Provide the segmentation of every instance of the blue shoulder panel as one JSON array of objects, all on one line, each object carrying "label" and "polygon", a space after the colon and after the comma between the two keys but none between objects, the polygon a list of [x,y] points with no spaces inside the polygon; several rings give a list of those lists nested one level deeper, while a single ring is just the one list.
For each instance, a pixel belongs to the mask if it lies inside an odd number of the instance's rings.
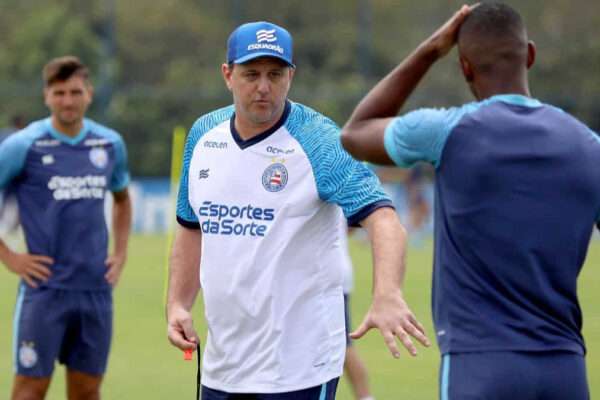
[{"label": "blue shoulder panel", "polygon": [[427,161],[437,167],[439,163],[444,145],[450,133],[460,120],[467,112],[467,106],[462,108],[440,109],[420,109],[394,119],[386,128],[384,138],[384,143],[386,151],[395,164],[402,167],[410,167],[419,161]]},{"label": "blue shoulder panel", "polygon": [[385,130],[384,143],[386,151],[390,157],[398,166],[409,167],[420,161],[426,161],[438,168],[444,146],[451,132],[465,115],[475,112],[483,106],[499,101],[523,107],[538,107],[542,105],[539,101],[525,96],[510,94],[494,96],[479,102],[468,103],[459,108],[439,109],[425,108],[410,112],[403,116],[394,118]]},{"label": "blue shoulder panel", "polygon": [[343,148],[340,141],[340,129],[334,122],[313,110],[297,103],[293,103],[293,107],[285,126],[290,133],[300,144],[307,155],[313,170],[319,195],[323,201],[338,204],[342,209],[350,225],[356,225],[376,209],[383,206],[392,207],[391,202],[383,190],[377,177],[368,167],[352,158]]},{"label": "blue shoulder panel", "polygon": [[109,128],[90,120],[85,119],[85,124],[94,132],[105,138],[113,143],[115,150],[115,166],[110,183],[110,190],[113,192],[119,192],[123,190],[128,186],[130,179],[127,160],[127,152],[125,144],[120,134]]},{"label": "blue shoulder panel", "polygon": [[43,135],[46,131],[43,120],[32,123],[22,130],[12,134],[0,143],[0,189],[4,189],[12,180],[20,174],[24,166],[27,154],[30,147],[36,139]]},{"label": "blue shoulder panel", "polygon": [[234,110],[234,106],[228,106],[205,115],[198,119],[191,128],[187,137],[184,151],[182,169],[179,188],[176,213],[178,222],[185,227],[199,229],[198,219],[189,203],[188,192],[188,180],[189,165],[196,145],[202,136],[218,125],[232,117]]}]

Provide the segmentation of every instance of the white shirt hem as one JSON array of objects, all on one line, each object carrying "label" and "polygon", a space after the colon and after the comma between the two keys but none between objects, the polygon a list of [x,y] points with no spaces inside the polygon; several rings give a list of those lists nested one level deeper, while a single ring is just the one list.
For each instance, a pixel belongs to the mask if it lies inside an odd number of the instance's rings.
[{"label": "white shirt hem", "polygon": [[324,377],[320,377],[310,381],[288,386],[274,385],[250,384],[237,386],[228,384],[202,376],[201,384],[211,389],[231,393],[237,393],[252,394],[256,393],[260,394],[265,393],[284,393],[298,391],[314,387],[319,386],[341,376],[341,372],[339,373],[332,373]]}]

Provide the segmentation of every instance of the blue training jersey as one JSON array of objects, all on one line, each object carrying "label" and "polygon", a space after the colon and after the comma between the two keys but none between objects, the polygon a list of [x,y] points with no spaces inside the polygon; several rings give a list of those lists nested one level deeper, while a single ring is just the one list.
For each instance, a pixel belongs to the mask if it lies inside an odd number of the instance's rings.
[{"label": "blue training jersey", "polygon": [[432,306],[438,342],[443,353],[486,351],[570,351],[583,354],[585,349],[581,333],[582,317],[576,291],[577,277],[584,262],[593,227],[600,215],[600,140],[590,129],[561,110],[526,97],[515,95],[498,95],[483,101],[449,109],[421,109],[393,120],[386,129],[385,144],[388,154],[399,166],[410,166],[423,159],[436,166],[435,199],[435,252]]},{"label": "blue training jersey", "polygon": [[116,132],[90,120],[84,120],[84,127],[78,135],[72,138],[53,129],[50,118],[34,122],[21,131],[12,135],[0,144],[0,190],[11,184],[16,193],[19,207],[19,213],[29,253],[48,256],[54,258],[54,263],[50,268],[52,275],[48,282],[40,286],[74,290],[94,290],[111,288],[105,279],[108,238],[104,209],[106,191],[118,192],[125,189],[129,181],[124,141]]}]

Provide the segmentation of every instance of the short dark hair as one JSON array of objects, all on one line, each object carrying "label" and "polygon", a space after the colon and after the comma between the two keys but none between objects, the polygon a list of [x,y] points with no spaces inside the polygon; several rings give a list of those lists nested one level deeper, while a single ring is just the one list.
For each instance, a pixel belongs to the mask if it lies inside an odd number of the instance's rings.
[{"label": "short dark hair", "polygon": [[57,82],[63,82],[76,75],[88,80],[89,78],[89,70],[87,66],[82,63],[78,57],[69,55],[67,56],[59,57],[51,60],[43,67],[43,75],[44,85],[47,87]]},{"label": "short dark hair", "polygon": [[521,67],[527,61],[527,34],[523,20],[515,9],[501,2],[483,2],[472,10],[461,25],[458,36],[458,48],[460,54],[471,62],[474,69],[486,73],[503,70],[508,71]]},{"label": "short dark hair", "polygon": [[463,23],[460,28],[459,37],[471,37],[475,35],[480,38],[494,38],[499,39],[518,34],[525,31],[525,25],[520,15],[515,9],[508,5],[500,2],[483,2],[472,10]]}]

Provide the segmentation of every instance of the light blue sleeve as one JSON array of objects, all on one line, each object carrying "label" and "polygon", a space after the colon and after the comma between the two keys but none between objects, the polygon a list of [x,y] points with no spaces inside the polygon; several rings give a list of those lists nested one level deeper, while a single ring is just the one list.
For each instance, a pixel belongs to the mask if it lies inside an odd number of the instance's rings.
[{"label": "light blue sleeve", "polygon": [[440,109],[419,109],[400,117],[394,118],[386,128],[384,138],[384,143],[386,151],[395,164],[402,167],[410,167],[419,161],[429,162],[438,168],[444,146],[452,130],[464,115],[470,111],[470,107],[464,106],[460,108]]},{"label": "light blue sleeve", "polygon": [[189,166],[193,153],[194,149],[202,134],[201,121],[197,121],[190,130],[186,139],[184,150],[183,160],[178,193],[176,211],[176,216],[179,223],[189,228],[194,228],[199,222],[189,202],[188,194],[189,195],[188,187],[189,181]]},{"label": "light blue sleeve", "polygon": [[127,156],[127,152],[125,144],[122,138],[119,136],[117,140],[114,143],[115,149],[115,153],[116,161],[114,170],[111,178],[110,189],[113,192],[119,192],[123,190],[128,186],[130,179],[130,174],[128,169]]},{"label": "light blue sleeve", "polygon": [[20,174],[25,164],[27,153],[30,147],[33,142],[33,138],[23,132],[19,132],[11,135],[0,143],[0,189],[6,188],[12,180]]},{"label": "light blue sleeve", "polygon": [[[340,141],[340,129],[335,123],[319,114],[313,115],[308,122],[303,122],[296,111],[290,117],[287,128],[300,143],[308,157],[312,167],[319,196],[324,201],[337,204],[341,207],[350,225],[355,225],[376,209],[382,207],[393,207],[390,199],[384,192],[376,175],[365,165],[353,159],[343,148]],[[301,106],[293,105],[297,108]]]},{"label": "light blue sleeve", "polygon": [[189,228],[199,228],[199,222],[195,213],[189,202],[189,167],[196,145],[203,135],[219,124],[232,117],[233,111],[233,106],[229,106],[215,111],[198,119],[189,131],[184,149],[182,168],[180,178],[176,210],[177,221],[182,225]]}]

